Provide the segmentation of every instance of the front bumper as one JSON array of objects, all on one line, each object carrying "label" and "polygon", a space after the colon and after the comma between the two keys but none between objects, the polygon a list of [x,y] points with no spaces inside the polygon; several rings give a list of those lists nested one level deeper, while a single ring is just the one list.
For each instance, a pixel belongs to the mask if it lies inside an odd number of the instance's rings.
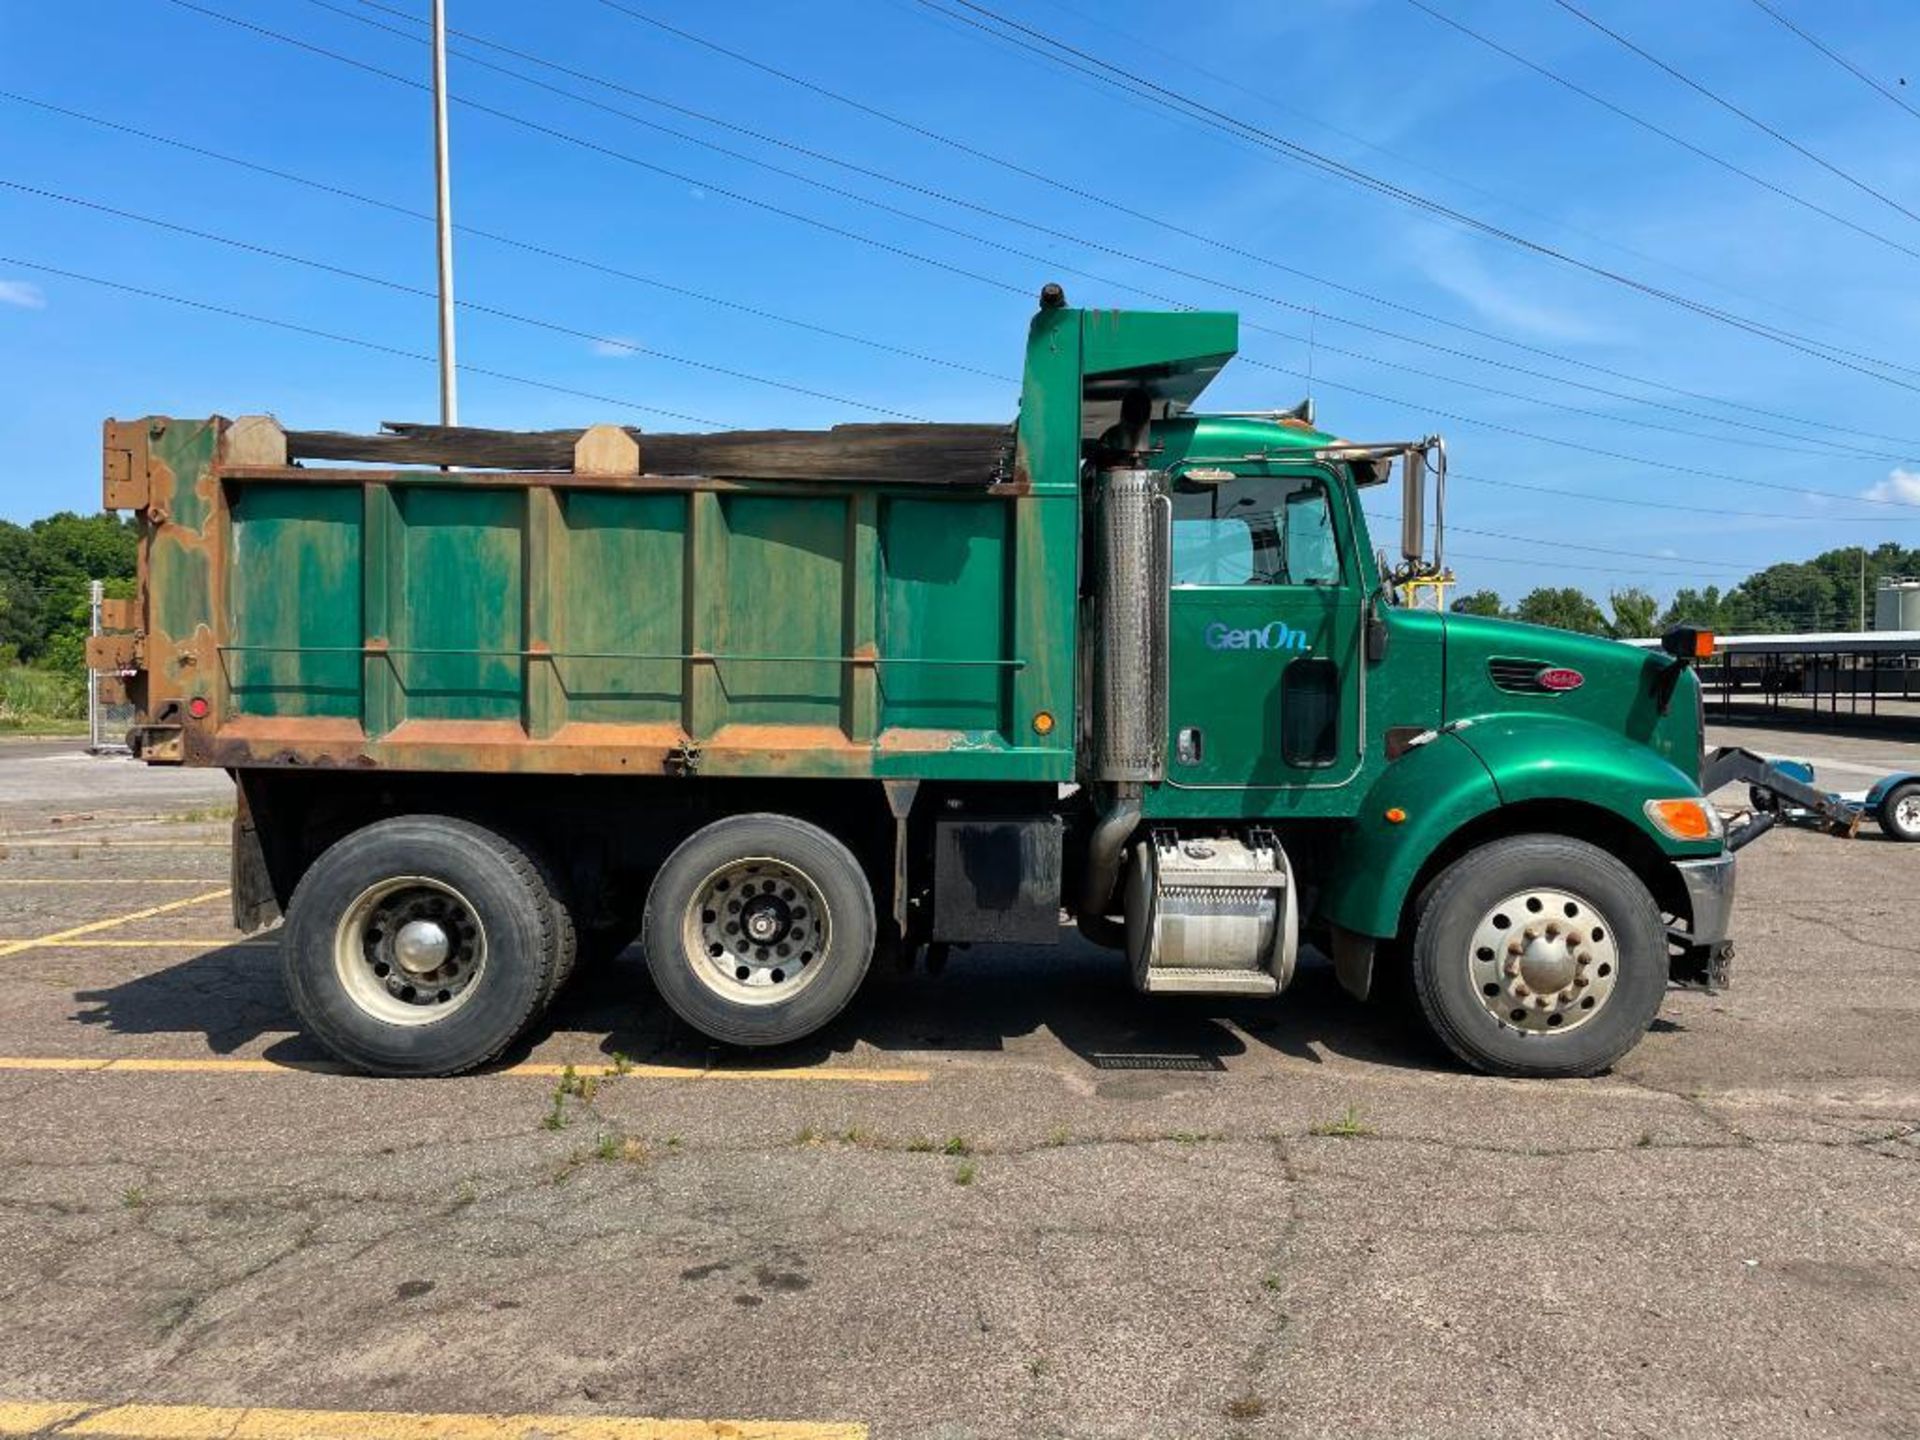
[{"label": "front bumper", "polygon": [[1689,900],[1689,927],[1669,929],[1670,979],[1679,984],[1714,992],[1725,988],[1730,982],[1734,948],[1729,936],[1735,894],[1736,858],[1731,851],[1715,857],[1674,862]]},{"label": "front bumper", "polygon": [[1690,942],[1696,946],[1719,945],[1726,941],[1730,932],[1736,885],[1736,857],[1730,852],[1716,857],[1676,862],[1675,867],[1681,878],[1690,902]]}]

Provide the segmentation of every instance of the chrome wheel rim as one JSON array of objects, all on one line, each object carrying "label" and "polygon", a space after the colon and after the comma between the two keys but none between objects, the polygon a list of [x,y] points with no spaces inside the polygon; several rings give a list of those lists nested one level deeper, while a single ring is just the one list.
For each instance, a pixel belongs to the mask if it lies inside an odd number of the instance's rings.
[{"label": "chrome wheel rim", "polygon": [[832,916],[820,887],[804,871],[784,861],[768,857],[746,857],[717,868],[697,886],[683,918],[683,945],[695,974],[706,988],[734,1004],[764,1005],[783,1002],[808,985],[819,972],[832,943]]},{"label": "chrome wheel rim", "polygon": [[1465,958],[1470,980],[1484,1008],[1502,1027],[1532,1035],[1567,1033],[1586,1025],[1605,1009],[1618,982],[1620,962],[1614,927],[1586,898],[1558,889],[1534,888],[1512,894],[1488,910],[1473,933]]},{"label": "chrome wheel rim", "polygon": [[1893,811],[1896,827],[1908,833],[1920,832],[1920,791],[1903,796],[1895,805]]},{"label": "chrome wheel rim", "polygon": [[335,933],[335,970],[345,995],[364,1013],[389,1024],[412,1026],[438,1023],[471,1001],[487,963],[486,933],[471,904],[454,887],[428,877],[406,876],[385,880],[364,890],[347,908]]}]

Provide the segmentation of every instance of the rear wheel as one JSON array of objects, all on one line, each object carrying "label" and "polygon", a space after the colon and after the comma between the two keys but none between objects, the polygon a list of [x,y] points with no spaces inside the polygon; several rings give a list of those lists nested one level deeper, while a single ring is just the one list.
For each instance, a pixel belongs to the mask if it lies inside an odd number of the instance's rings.
[{"label": "rear wheel", "polygon": [[1882,799],[1876,815],[1877,824],[1890,838],[1909,843],[1920,842],[1920,781],[1907,781],[1893,787]]},{"label": "rear wheel", "polygon": [[874,951],[875,923],[872,892],[856,859],[841,842],[817,827],[782,815],[758,814],[726,818],[705,827],[680,845],[658,872],[649,893],[642,933],[649,970],[666,1003],[687,1023],[713,1039],[744,1046],[774,1045],[800,1039],[833,1019],[858,990]]},{"label": "rear wheel", "polygon": [[1651,894],[1632,871],[1604,851],[1570,838],[1535,834],[1498,841],[1468,853],[1441,874],[1424,899],[1413,943],[1413,979],[1422,1010],[1435,1034],[1466,1063],[1486,1073],[1542,1077],[1589,1075],[1605,1069],[1636,1045],[1656,1015],[1667,984],[1665,928]]},{"label": "rear wheel", "polygon": [[534,863],[518,847],[483,827],[444,816],[413,816],[384,820],[347,836],[324,852],[303,877],[290,902],[282,949],[283,972],[291,999],[306,1028],[338,1057],[371,1074],[400,1076],[453,1074],[493,1060],[513,1042],[551,996],[559,944],[555,902]]}]

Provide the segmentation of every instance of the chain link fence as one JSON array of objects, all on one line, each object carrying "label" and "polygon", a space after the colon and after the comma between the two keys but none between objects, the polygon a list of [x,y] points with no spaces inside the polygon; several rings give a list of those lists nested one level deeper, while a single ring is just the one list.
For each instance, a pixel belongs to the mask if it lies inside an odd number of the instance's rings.
[{"label": "chain link fence", "polygon": [[[126,735],[134,720],[134,707],[128,703],[107,703],[103,698],[100,673],[89,668],[87,672],[87,700],[89,751],[95,754],[127,753]],[[90,634],[97,636],[102,633],[102,610],[104,583],[95,579],[90,584]]]}]

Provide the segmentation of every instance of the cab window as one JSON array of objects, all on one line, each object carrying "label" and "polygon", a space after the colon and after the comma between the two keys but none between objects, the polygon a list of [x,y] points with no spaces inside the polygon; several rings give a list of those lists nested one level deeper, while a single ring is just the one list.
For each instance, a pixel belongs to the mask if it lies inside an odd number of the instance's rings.
[{"label": "cab window", "polygon": [[1244,476],[1210,486],[1177,478],[1171,490],[1172,517],[1171,576],[1174,586],[1303,585],[1331,586],[1340,583],[1340,566],[1328,492],[1322,479],[1311,476]]}]

